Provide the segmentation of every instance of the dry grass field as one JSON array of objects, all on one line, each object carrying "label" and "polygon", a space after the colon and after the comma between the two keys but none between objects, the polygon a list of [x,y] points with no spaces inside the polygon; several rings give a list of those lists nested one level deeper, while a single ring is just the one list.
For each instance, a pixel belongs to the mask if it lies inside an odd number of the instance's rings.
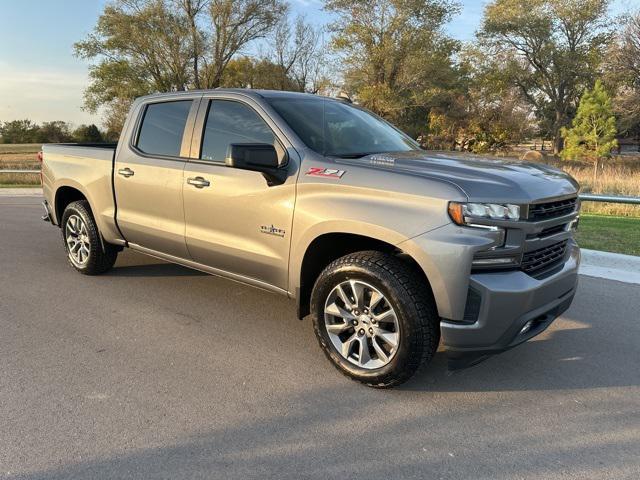
[{"label": "dry grass field", "polygon": [[41,147],[41,144],[0,144],[0,170],[5,169],[36,169],[40,168],[36,156]]},{"label": "dry grass field", "polygon": [[[575,178],[580,184],[582,193],[606,194],[617,196],[623,196],[640,197],[640,159],[637,169],[629,166],[609,166],[605,165],[598,175],[594,185],[592,167],[573,166],[565,163],[561,168]],[[604,215],[610,215],[640,217],[640,205],[632,205],[605,203],[584,202],[581,209],[585,213],[592,213]]]},{"label": "dry grass field", "polygon": [[[41,146],[40,144],[0,144],[0,170],[11,169],[39,169],[40,166],[36,156]],[[9,186],[13,187],[20,186],[29,186],[40,185],[39,175],[35,174],[12,174],[0,173],[0,188]]]}]

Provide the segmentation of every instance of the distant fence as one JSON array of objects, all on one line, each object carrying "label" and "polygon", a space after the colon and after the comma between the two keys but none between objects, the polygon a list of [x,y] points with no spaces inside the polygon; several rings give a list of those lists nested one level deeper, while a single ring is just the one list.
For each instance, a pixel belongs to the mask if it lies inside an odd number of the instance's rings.
[{"label": "distant fence", "polygon": [[625,197],[604,195],[590,194],[582,194],[578,196],[582,202],[586,201],[608,203],[631,204],[640,204],[640,197]]}]

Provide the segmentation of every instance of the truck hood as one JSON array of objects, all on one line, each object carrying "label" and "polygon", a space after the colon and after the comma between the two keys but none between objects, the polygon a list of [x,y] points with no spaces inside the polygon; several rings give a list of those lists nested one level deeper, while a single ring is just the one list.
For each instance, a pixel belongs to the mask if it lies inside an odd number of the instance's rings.
[{"label": "truck hood", "polygon": [[339,161],[346,163],[436,179],[455,184],[473,201],[527,203],[538,200],[575,194],[579,191],[579,185],[571,176],[556,168],[546,165],[469,155],[419,151],[410,151],[368,155],[358,159]]}]

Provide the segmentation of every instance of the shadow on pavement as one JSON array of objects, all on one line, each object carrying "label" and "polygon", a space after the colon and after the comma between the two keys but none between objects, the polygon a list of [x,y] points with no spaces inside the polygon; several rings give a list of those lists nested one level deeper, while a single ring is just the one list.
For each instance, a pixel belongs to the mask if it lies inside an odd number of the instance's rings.
[{"label": "shadow on pavement", "polygon": [[116,266],[106,274],[110,276],[135,277],[169,277],[192,276],[205,276],[209,274],[203,272],[173,264],[167,263],[159,263],[155,264],[133,265]]},{"label": "shadow on pavement", "polygon": [[[177,478],[240,479],[365,478],[369,479],[430,478],[467,478],[454,472],[476,472],[473,478],[558,478],[553,472],[579,472],[578,478],[603,478],[602,473],[613,474],[613,478],[632,478],[625,475],[634,469],[632,453],[638,442],[632,435],[632,426],[617,428],[601,438],[600,434],[611,419],[601,413],[604,404],[581,414],[580,421],[563,428],[560,443],[557,430],[533,425],[528,429],[510,428],[511,420],[504,415],[506,406],[499,398],[485,398],[474,406],[462,401],[442,408],[433,416],[425,416],[419,408],[409,414],[394,415],[394,403],[400,400],[394,393],[369,396],[356,404],[349,404],[355,385],[329,389],[314,388],[281,399],[290,403],[290,413],[259,418],[189,437],[171,446],[142,449],[14,477],[23,480],[116,479],[173,479]],[[614,405],[618,416],[633,413],[629,405]],[[372,418],[353,425],[352,420],[367,411],[372,411]],[[491,441],[476,438],[478,430]],[[336,407],[328,412],[327,406],[332,404]]]},{"label": "shadow on pavement", "polygon": [[143,254],[125,249],[125,251],[121,252],[114,268],[106,274],[110,276],[135,277],[170,277],[193,276],[205,276],[209,274],[203,272],[160,260]]}]

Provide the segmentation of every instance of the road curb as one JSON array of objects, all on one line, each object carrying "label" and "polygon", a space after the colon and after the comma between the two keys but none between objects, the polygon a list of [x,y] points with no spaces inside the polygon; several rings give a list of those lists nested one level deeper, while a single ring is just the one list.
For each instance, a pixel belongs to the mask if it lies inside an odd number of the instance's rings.
[{"label": "road curb", "polygon": [[618,281],[627,283],[640,285],[640,257],[592,250],[586,249],[582,249],[582,259],[579,271],[580,275]]}]

